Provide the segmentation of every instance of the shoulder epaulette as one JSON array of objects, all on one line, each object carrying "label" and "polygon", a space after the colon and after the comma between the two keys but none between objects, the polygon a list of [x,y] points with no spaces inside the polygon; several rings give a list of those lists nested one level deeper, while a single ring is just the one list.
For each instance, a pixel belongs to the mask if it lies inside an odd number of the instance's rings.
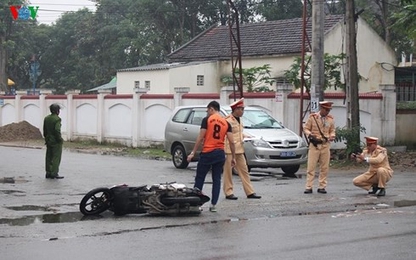
[{"label": "shoulder epaulette", "polygon": [[308,116],[311,117],[319,118],[319,114],[317,113],[313,113]]},{"label": "shoulder epaulette", "polygon": [[378,145],[376,149],[382,152],[387,152],[387,149]]}]

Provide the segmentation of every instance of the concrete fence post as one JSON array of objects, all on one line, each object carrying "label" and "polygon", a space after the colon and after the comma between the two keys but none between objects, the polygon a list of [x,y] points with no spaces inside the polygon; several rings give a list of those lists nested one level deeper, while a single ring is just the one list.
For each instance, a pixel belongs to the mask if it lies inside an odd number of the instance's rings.
[{"label": "concrete fence post", "polygon": [[27,95],[27,92],[25,91],[16,91],[15,102],[15,118],[16,122],[20,122],[22,121],[22,117],[23,109],[21,102],[21,98],[23,95]]},{"label": "concrete fence post", "polygon": [[175,91],[174,98],[174,107],[181,106],[182,104],[182,98],[183,94],[185,94],[189,93],[190,89],[189,87],[175,87],[174,90]]},{"label": "concrete fence post", "polygon": [[382,103],[381,120],[381,124],[382,134],[381,138],[383,141],[383,145],[394,145],[395,141],[396,132],[396,105],[397,99],[395,91],[395,85],[389,84],[380,84],[380,88],[383,96]]},{"label": "concrete fence post", "polygon": [[141,146],[140,140],[142,142],[145,138],[145,127],[144,123],[145,119],[145,114],[146,110],[145,103],[144,101],[140,99],[141,95],[145,94],[149,91],[148,90],[147,88],[134,88],[133,100],[132,123],[133,127],[132,131],[133,138],[132,143],[132,147],[136,147]]},{"label": "concrete fence post", "polygon": [[104,127],[106,123],[105,121],[105,117],[106,111],[104,111],[105,108],[104,103],[104,99],[105,95],[110,94],[111,94],[111,90],[98,90],[97,101],[97,141],[98,143],[102,143],[104,139]]},{"label": "concrete fence post", "polygon": [[226,105],[230,104],[234,102],[234,100],[230,101],[229,95],[230,96],[233,92],[233,86],[225,86],[221,88],[220,95],[220,104],[222,105]]},{"label": "concrete fence post", "polygon": [[46,95],[44,93],[40,92],[39,101],[40,117],[40,122],[42,122],[42,127],[39,127],[39,129],[43,136],[43,121],[47,114],[48,115],[49,110],[46,104],[46,98],[45,100]]},{"label": "concrete fence post", "polygon": [[74,104],[73,97],[75,93],[76,95],[80,93],[80,90],[70,90],[65,93],[67,96],[67,104],[66,108],[67,114],[66,116],[67,120],[66,131],[66,135],[67,141],[68,141],[72,140],[75,127],[74,128],[75,118],[74,120],[76,108],[75,109]]},{"label": "concrete fence post", "polygon": [[289,107],[288,96],[293,90],[293,85],[286,83],[276,83],[276,88],[275,105],[271,107],[273,108],[272,113],[277,116],[277,119],[282,121],[285,126],[291,129],[297,133],[299,129],[298,122],[300,120],[293,120],[298,118],[299,110]]}]

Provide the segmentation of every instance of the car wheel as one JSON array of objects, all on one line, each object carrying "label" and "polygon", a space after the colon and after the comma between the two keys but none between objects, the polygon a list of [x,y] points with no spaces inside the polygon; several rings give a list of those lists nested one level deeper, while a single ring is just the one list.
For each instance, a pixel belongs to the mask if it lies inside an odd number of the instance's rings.
[{"label": "car wheel", "polygon": [[282,171],[286,174],[284,175],[293,175],[299,170],[300,166],[301,165],[294,165],[290,166],[285,166],[281,167]]},{"label": "car wheel", "polygon": [[181,169],[186,169],[189,164],[187,160],[187,156],[184,149],[182,145],[177,145],[173,148],[172,153],[172,160],[175,167]]}]

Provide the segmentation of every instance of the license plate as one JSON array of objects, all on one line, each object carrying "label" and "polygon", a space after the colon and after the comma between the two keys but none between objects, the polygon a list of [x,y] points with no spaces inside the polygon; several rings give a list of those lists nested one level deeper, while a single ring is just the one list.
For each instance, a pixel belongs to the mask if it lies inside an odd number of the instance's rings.
[{"label": "license plate", "polygon": [[282,157],[296,157],[296,153],[294,152],[281,152],[280,155]]}]

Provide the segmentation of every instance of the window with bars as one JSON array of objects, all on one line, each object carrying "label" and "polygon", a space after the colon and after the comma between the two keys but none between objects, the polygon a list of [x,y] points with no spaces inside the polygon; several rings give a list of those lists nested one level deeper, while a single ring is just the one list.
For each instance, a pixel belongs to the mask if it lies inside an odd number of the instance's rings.
[{"label": "window with bars", "polygon": [[197,75],[197,86],[204,86],[204,75]]},{"label": "window with bars", "polygon": [[150,81],[145,81],[145,88],[150,90]]}]

